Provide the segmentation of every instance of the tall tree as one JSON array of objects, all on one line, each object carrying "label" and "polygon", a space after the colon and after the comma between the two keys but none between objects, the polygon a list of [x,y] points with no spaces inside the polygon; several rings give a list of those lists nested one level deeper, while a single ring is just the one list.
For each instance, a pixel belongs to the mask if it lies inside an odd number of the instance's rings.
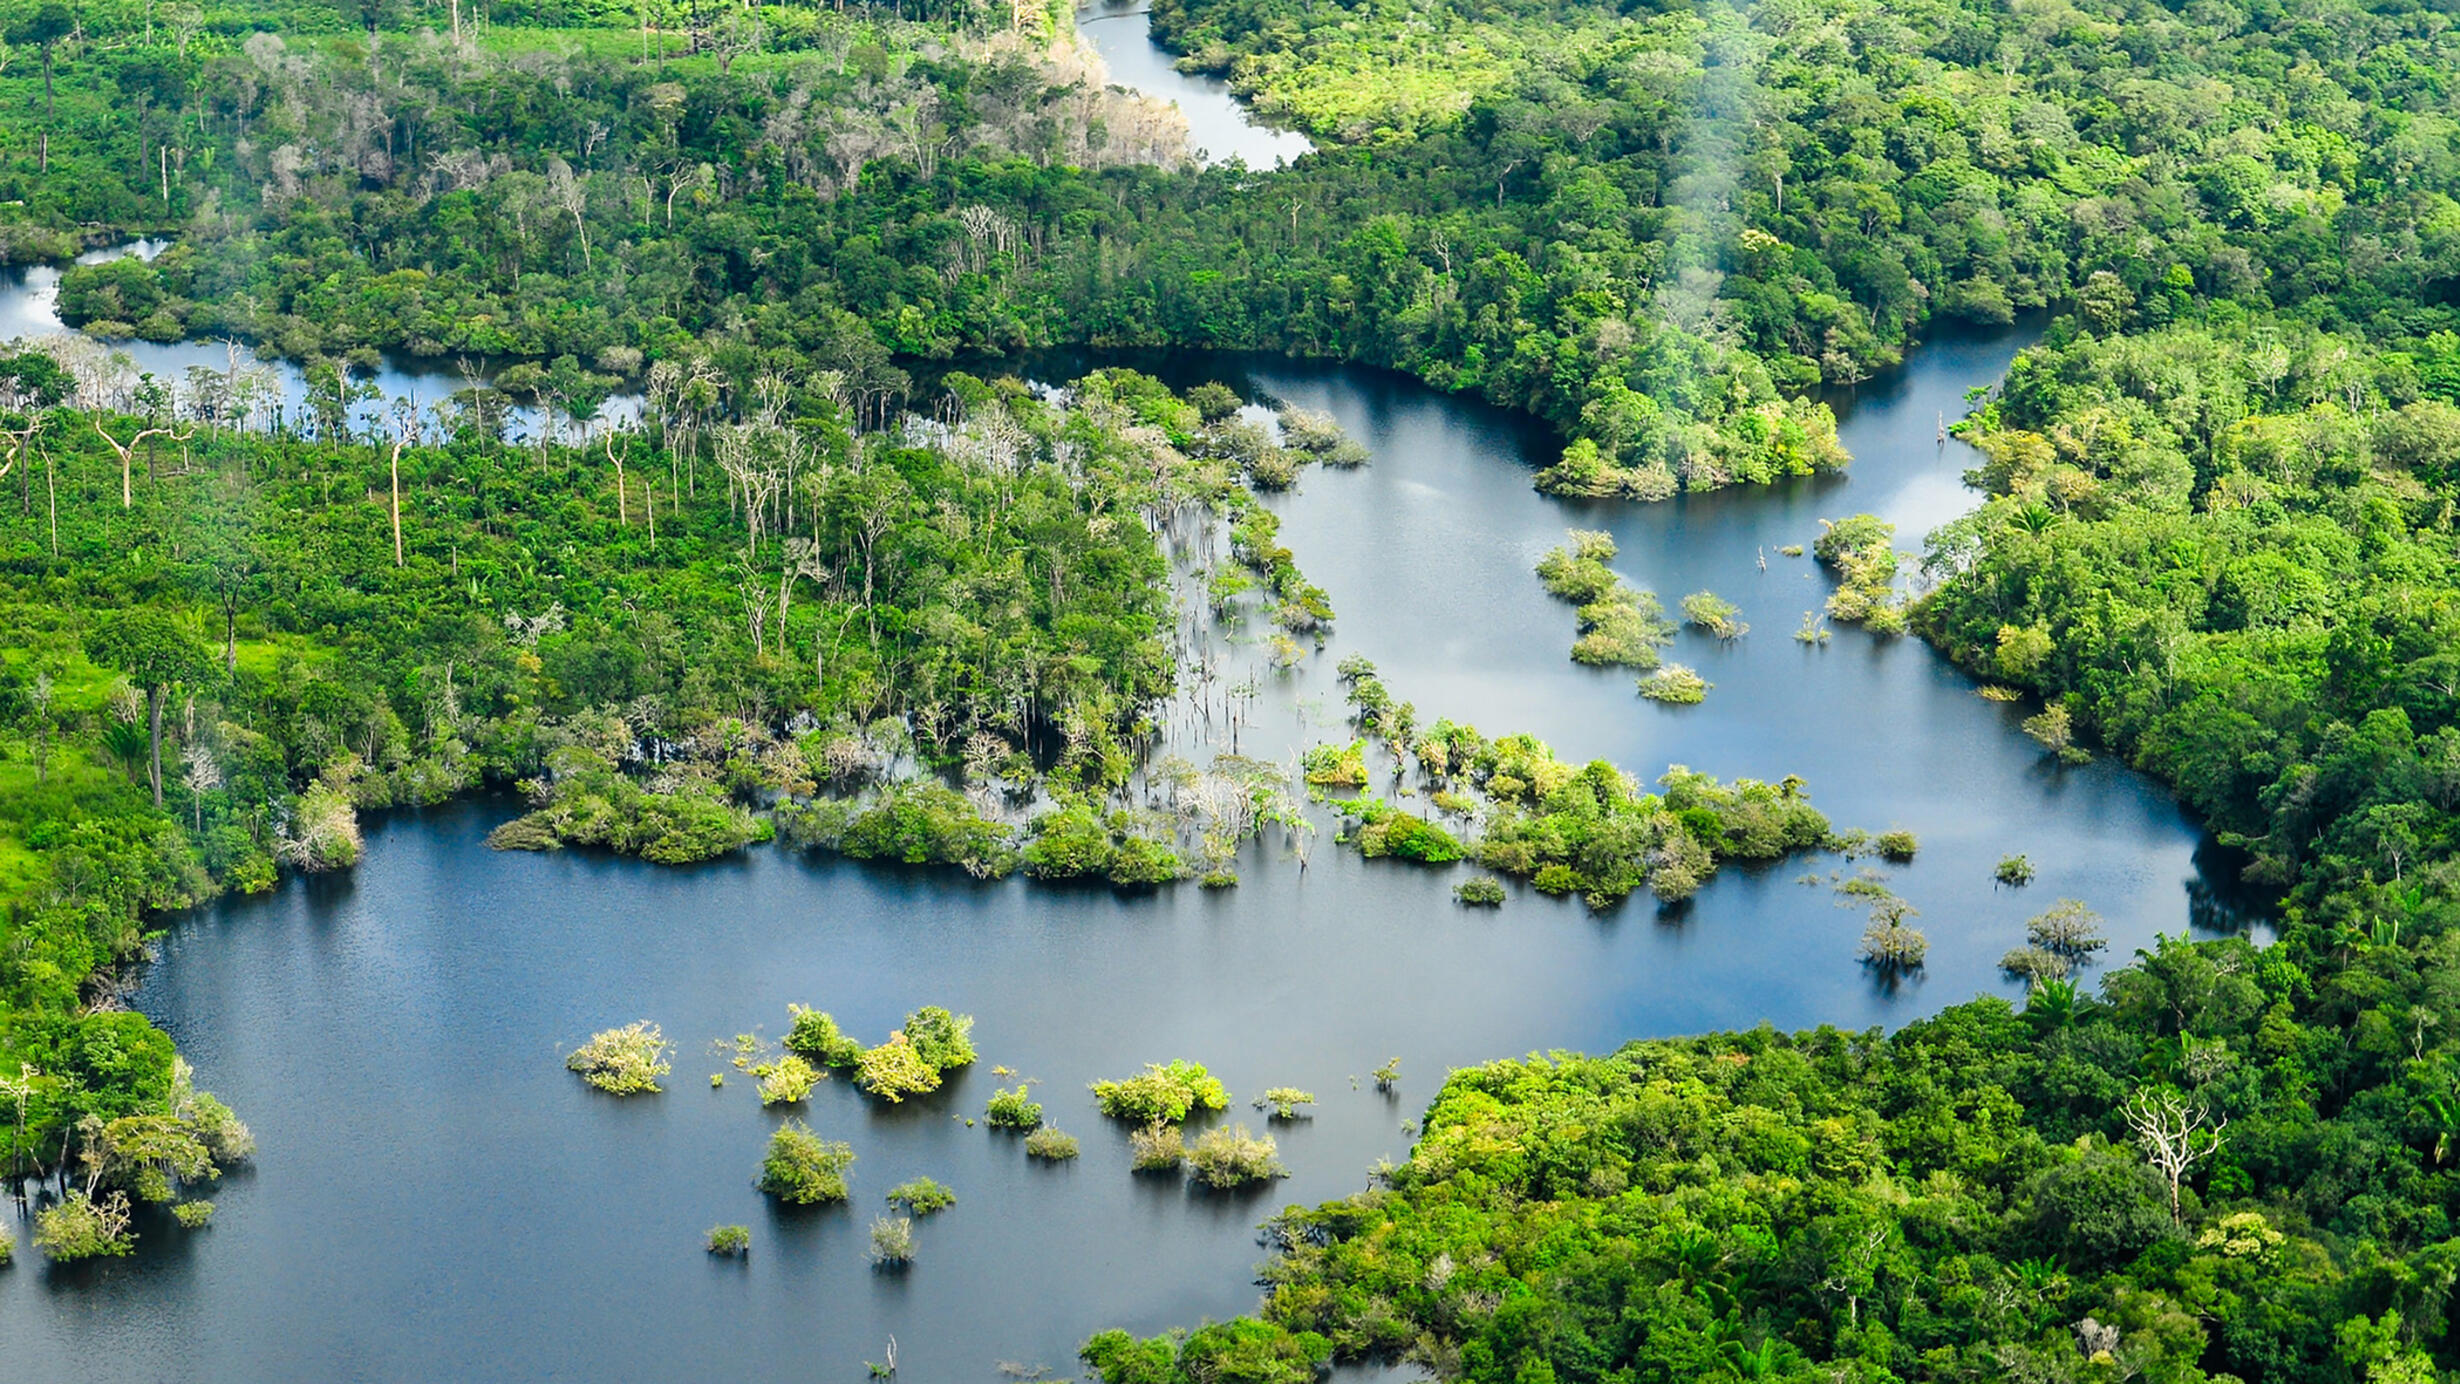
[{"label": "tall tree", "polygon": [[150,785],[155,807],[162,806],[161,733],[163,707],[172,686],[203,677],[211,666],[205,654],[185,628],[169,616],[151,609],[137,609],[113,616],[89,637],[85,651],[96,664],[120,668],[147,694]]}]

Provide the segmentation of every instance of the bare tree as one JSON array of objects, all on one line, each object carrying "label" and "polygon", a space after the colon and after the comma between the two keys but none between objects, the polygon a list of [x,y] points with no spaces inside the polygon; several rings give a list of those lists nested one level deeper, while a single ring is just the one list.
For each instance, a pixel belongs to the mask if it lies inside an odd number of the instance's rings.
[{"label": "bare tree", "polygon": [[391,499],[391,523],[396,568],[404,566],[404,551],[401,520],[399,461],[404,450],[418,442],[420,412],[415,402],[407,398],[396,399],[392,412],[395,436],[389,459]]},{"label": "bare tree", "polygon": [[2174,1221],[2180,1216],[2180,1189],[2185,1176],[2194,1166],[2219,1150],[2227,1120],[2211,1111],[2200,1099],[2192,1101],[2173,1090],[2139,1090],[2121,1110],[2151,1166],[2166,1178]]},{"label": "bare tree", "polygon": [[174,440],[184,442],[193,437],[193,430],[185,434],[176,434],[171,426],[155,426],[142,429],[126,444],[122,444],[104,429],[99,413],[88,415],[94,433],[112,447],[120,462],[122,473],[123,509],[131,508],[133,503],[132,475],[133,457],[137,449],[149,439],[156,436],[172,436]]}]

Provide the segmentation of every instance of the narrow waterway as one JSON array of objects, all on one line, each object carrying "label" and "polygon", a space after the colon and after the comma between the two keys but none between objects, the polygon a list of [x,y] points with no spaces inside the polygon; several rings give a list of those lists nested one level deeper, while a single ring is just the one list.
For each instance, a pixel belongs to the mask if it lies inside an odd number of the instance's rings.
[{"label": "narrow waterway", "polygon": [[[1603,914],[1516,888],[1500,912],[1462,910],[1449,895],[1462,873],[1363,860],[1323,840],[1304,872],[1272,846],[1249,851],[1236,890],[1138,896],[917,874],[761,850],[701,868],[665,869],[586,853],[496,854],[483,835],[512,808],[485,800],[374,821],[359,870],[216,906],[174,928],[136,999],[259,1134],[260,1159],[218,1189],[215,1225],[195,1235],[151,1225],[132,1259],[60,1270],[28,1252],[0,1276],[0,1355],[12,1380],[854,1379],[896,1339],[903,1379],[988,1381],[1002,1361],[1072,1374],[1074,1345],[1104,1325],[1152,1331],[1251,1309],[1258,1223],[1278,1206],[1355,1192],[1378,1158],[1395,1158],[1445,1069],[1507,1055],[1731,1026],[1894,1025],[1979,993],[2016,994],[1995,968],[2029,914],[2071,895],[2107,914],[2118,954],[2217,915],[2195,863],[2197,832],[2161,790],[2109,761],[2060,771],[1931,650],[1845,628],[1816,649],[1789,637],[1828,582],[1780,546],[1811,541],[1819,520],[1869,509],[1901,523],[1900,547],[1972,501],[1955,480],[1968,457],[1935,431],[2021,342],[2019,334],[1941,341],[1841,404],[1851,476],[1632,507],[1563,504],[1528,486],[1555,445],[1523,420],[1372,370],[1215,355],[1136,359],[1182,385],[1210,378],[1333,412],[1374,455],[1361,471],[1313,471],[1282,500],[1285,539],[1340,612],[1331,644],[1278,678],[1252,645],[1232,646],[1230,675],[1258,685],[1241,749],[1265,755],[1337,734],[1333,663],[1362,652],[1421,713],[1540,734],[1568,756],[1606,756],[1650,778],[1675,761],[1722,776],[1800,774],[1839,825],[1914,829],[1922,852],[1890,875],[1934,943],[1917,980],[1883,986],[1853,959],[1863,916],[1836,905],[1829,857],[1725,874],[1680,910],[1639,898]],[[931,1098],[875,1109],[832,1080],[803,1114],[857,1151],[851,1205],[806,1215],[775,1211],[751,1187],[773,1116],[741,1077],[712,1090],[713,1042],[747,1030],[781,1033],[790,1002],[824,1007],[869,1042],[927,1002],[975,1014],[982,1063]],[[1084,1084],[1177,1056],[1205,1061],[1241,1097],[1281,1084],[1317,1093],[1314,1119],[1274,1128],[1291,1176],[1259,1194],[1222,1197],[1131,1175],[1125,1133],[1099,1119]],[[1672,652],[1717,684],[1700,707],[1662,708],[1633,696],[1630,678],[1569,664],[1572,614],[1541,591],[1529,567],[1570,525],[1614,531],[1624,573],[1668,599],[1708,587],[1741,603],[1753,632],[1728,646],[1686,632]],[[618,1102],[582,1088],[560,1057],[592,1030],[638,1018],[657,1020],[680,1051],[665,1094]],[[1074,1164],[1029,1163],[1014,1140],[969,1123],[994,1085],[993,1063],[1038,1080],[1052,1122],[1084,1140]],[[952,1186],[959,1204],[920,1224],[910,1271],[874,1273],[863,1246],[888,1186],[921,1173]],[[748,1262],[710,1260],[700,1236],[728,1221],[752,1227]],[[1994,887],[1991,864],[2021,850],[2040,870],[2029,890]],[[1365,1076],[1397,1055],[1404,1081],[1388,1099]],[[1064,379],[1082,359],[1046,356],[1016,368]]]},{"label": "narrow waterway", "polygon": [[1251,169],[1270,169],[1313,151],[1305,135],[1256,123],[1222,79],[1179,72],[1172,56],[1151,40],[1149,15],[1142,0],[1106,0],[1077,10],[1076,28],[1101,54],[1114,84],[1174,102],[1188,119],[1188,150],[1203,162],[1244,161]]}]

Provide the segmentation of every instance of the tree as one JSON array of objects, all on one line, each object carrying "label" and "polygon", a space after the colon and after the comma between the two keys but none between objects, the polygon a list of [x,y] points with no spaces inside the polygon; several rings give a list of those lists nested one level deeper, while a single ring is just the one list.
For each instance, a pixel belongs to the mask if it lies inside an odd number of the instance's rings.
[{"label": "tree", "polygon": [[[155,426],[142,429],[126,444],[122,444],[105,430],[98,412],[88,418],[95,433],[110,446],[121,462],[122,475],[123,509],[131,508],[133,503],[132,478],[132,462],[135,451],[149,439],[159,435],[173,436],[175,441],[187,441],[194,433],[177,434],[171,426]],[[149,477],[151,474],[151,463],[149,459]]]},{"label": "tree", "polygon": [[2140,1091],[2128,1100],[2122,1112],[2151,1166],[2166,1179],[2173,1222],[2180,1218],[2180,1187],[2192,1167],[2219,1150],[2228,1120],[2214,1113],[2200,1101],[2191,1101],[2174,1090]]},{"label": "tree", "polygon": [[145,692],[148,704],[150,786],[155,807],[162,806],[161,733],[162,711],[170,687],[203,677],[210,666],[204,654],[185,628],[162,612],[142,608],[112,616],[87,640],[86,653],[96,663],[121,669]]},{"label": "tree", "polygon": [[40,51],[44,78],[46,122],[53,116],[53,73],[56,45],[76,31],[76,18],[67,6],[55,1],[44,4],[30,17],[7,32],[7,40],[11,45],[37,47]]}]

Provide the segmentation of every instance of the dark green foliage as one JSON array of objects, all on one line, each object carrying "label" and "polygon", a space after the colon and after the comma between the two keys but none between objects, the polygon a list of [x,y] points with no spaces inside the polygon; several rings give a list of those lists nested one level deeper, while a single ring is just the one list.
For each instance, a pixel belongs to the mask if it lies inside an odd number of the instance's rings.
[{"label": "dark green foliage", "polygon": [[1390,857],[1425,864],[1445,864],[1466,858],[1469,850],[1447,830],[1379,799],[1371,798],[1342,803],[1342,811],[1358,820],[1351,838],[1363,856],[1370,858]]},{"label": "dark green foliage", "polygon": [[538,786],[546,805],[495,829],[488,841],[499,849],[556,849],[566,845],[599,846],[661,864],[686,864],[714,858],[771,837],[771,824],[728,802],[714,785],[694,782],[668,792],[648,792],[591,750],[571,745],[552,753],[548,760],[549,779]]},{"label": "dark green foliage", "polygon": [[1499,907],[1505,900],[1505,889],[1500,881],[1489,875],[1480,875],[1464,881],[1455,888],[1455,896],[1461,903],[1472,906]]},{"label": "dark green foliage", "polygon": [[996,1089],[986,1104],[985,1120],[993,1127],[1030,1132],[1042,1123],[1043,1105],[1030,1099],[1030,1084],[1021,1084],[1015,1089]]},{"label": "dark green foliage", "polygon": [[760,1191],[791,1205],[810,1205],[847,1199],[846,1169],[856,1160],[850,1146],[842,1142],[823,1141],[802,1121],[789,1121],[774,1131],[758,1182]]},{"label": "dark green foliage", "polygon": [[851,1070],[861,1058],[862,1047],[859,1041],[844,1033],[829,1014],[798,1006],[790,1006],[792,1013],[791,1028],[782,1041],[785,1048],[818,1066],[844,1070]]}]

